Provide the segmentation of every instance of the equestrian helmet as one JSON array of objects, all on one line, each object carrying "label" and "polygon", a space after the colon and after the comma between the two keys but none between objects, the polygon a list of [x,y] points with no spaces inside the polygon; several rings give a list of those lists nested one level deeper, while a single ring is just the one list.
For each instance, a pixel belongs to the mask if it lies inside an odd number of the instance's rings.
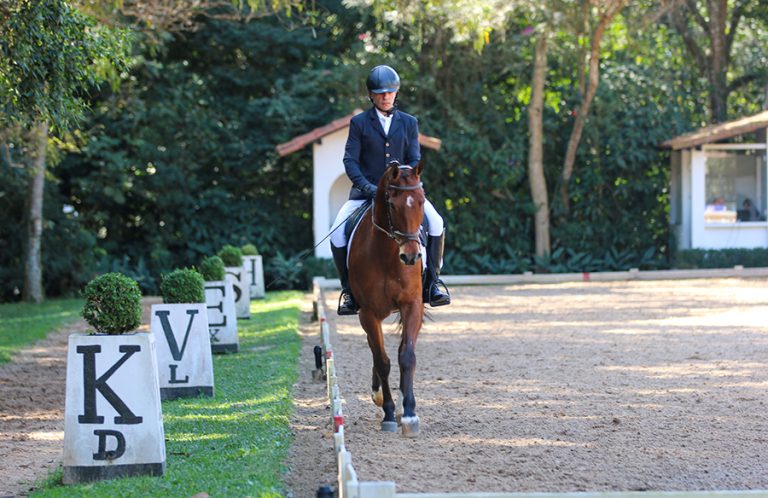
[{"label": "equestrian helmet", "polygon": [[392,67],[385,65],[380,65],[373,68],[370,72],[366,82],[366,85],[369,92],[377,94],[395,92],[399,91],[400,83],[400,79],[398,74]]}]

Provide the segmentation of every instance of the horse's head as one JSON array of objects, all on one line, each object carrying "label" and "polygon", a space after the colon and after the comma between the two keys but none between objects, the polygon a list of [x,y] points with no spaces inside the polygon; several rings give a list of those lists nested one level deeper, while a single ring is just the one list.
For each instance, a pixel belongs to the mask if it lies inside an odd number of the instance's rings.
[{"label": "horse's head", "polygon": [[388,230],[384,230],[399,245],[399,255],[402,262],[407,265],[414,265],[421,257],[421,245],[419,239],[419,230],[422,223],[425,196],[420,179],[423,164],[419,163],[416,167],[405,166],[393,161],[379,182],[377,202],[386,204],[377,208],[380,213],[383,209],[387,214]]}]

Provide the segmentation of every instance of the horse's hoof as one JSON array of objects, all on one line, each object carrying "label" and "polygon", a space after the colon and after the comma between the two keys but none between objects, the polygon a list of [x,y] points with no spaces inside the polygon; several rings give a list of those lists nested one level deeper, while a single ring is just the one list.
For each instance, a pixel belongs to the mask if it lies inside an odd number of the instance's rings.
[{"label": "horse's hoof", "polygon": [[396,422],[388,421],[382,421],[381,424],[381,430],[384,432],[397,432],[397,424]]},{"label": "horse's hoof", "polygon": [[383,406],[384,401],[383,397],[383,393],[381,389],[380,389],[376,391],[372,391],[371,396],[372,400],[376,406],[381,407]]},{"label": "horse's hoof", "polygon": [[401,420],[402,435],[405,437],[415,437],[419,435],[420,429],[419,418],[417,415],[412,417],[402,417]]}]

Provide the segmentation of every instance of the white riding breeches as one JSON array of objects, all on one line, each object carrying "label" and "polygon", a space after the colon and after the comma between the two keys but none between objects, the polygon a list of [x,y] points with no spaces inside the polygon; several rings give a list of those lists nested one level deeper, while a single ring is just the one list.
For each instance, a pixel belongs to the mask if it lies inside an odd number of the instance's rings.
[{"label": "white riding breeches", "polygon": [[[334,230],[331,235],[330,240],[334,247],[343,247],[347,245],[347,238],[345,232],[345,220],[359,207],[366,201],[364,200],[348,200],[341,208],[333,224]],[[424,215],[428,222],[429,228],[427,233],[431,236],[439,236],[443,233],[444,227],[444,223],[443,219],[429,200],[425,200],[424,209]]]}]

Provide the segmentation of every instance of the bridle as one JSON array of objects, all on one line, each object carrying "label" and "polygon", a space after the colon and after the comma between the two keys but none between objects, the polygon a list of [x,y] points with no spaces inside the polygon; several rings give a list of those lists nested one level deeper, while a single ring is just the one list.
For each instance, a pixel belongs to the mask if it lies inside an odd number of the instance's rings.
[{"label": "bridle", "polygon": [[[401,247],[409,241],[413,241],[420,242],[419,231],[413,232],[403,232],[395,229],[392,221],[392,217],[389,190],[408,191],[418,190],[423,188],[423,182],[417,184],[408,186],[388,185],[385,194],[385,199],[387,206],[387,218],[389,226],[388,230],[377,224],[375,220],[374,212],[375,200],[371,208],[371,220],[374,227],[385,234],[396,242]],[[412,169],[407,166],[400,166],[401,169]]]}]

